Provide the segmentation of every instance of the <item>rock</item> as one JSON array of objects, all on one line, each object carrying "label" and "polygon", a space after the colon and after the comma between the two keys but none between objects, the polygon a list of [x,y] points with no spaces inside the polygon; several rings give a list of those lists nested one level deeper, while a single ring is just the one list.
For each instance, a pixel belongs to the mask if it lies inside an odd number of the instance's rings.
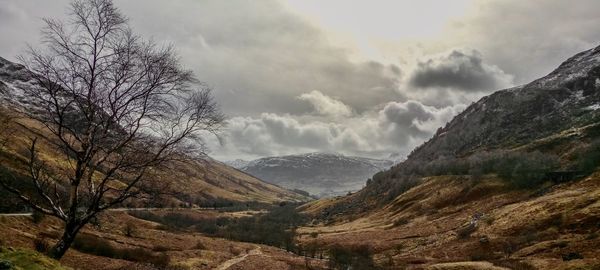
[{"label": "rock", "polygon": [[487,236],[483,236],[479,238],[479,242],[482,244],[488,244],[489,242],[489,238]]}]

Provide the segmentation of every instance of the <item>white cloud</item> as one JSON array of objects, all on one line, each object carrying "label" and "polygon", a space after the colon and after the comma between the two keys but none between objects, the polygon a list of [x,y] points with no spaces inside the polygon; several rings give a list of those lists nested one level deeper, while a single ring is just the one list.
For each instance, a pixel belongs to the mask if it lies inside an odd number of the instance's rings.
[{"label": "white cloud", "polygon": [[325,95],[319,91],[314,90],[312,91],[298,96],[298,99],[309,102],[313,106],[317,113],[323,116],[340,117],[347,117],[352,115],[352,109],[341,101],[337,100]]},{"label": "white cloud", "polygon": [[271,156],[319,151],[325,151],[338,152],[351,155],[360,155],[383,158],[398,152],[406,153],[432,135],[438,127],[442,126],[454,116],[464,109],[464,105],[451,106],[438,109],[434,107],[424,105],[415,100],[405,102],[390,102],[381,108],[339,119],[335,122],[329,121],[329,115],[325,117],[310,117],[286,114],[264,113],[257,117],[234,117],[228,120],[228,127],[223,136],[225,144],[221,146],[214,146],[214,154],[220,159],[245,158],[253,158],[261,156]]},{"label": "white cloud", "polygon": [[[331,151],[380,157],[390,152],[408,152],[468,104],[495,90],[516,83],[525,83],[548,72],[574,53],[598,45],[600,17],[596,14],[600,8],[600,0],[582,0],[576,4],[560,0],[514,0],[460,1],[431,12],[413,12],[431,9],[440,5],[439,1],[427,1],[417,4],[407,1],[384,1],[356,3],[339,0],[325,4],[319,1],[285,4],[278,0],[251,1],[241,0],[172,1],[154,0],[114,0],[138,33],[161,43],[173,43],[180,53],[183,64],[195,72],[199,79],[214,87],[216,99],[226,114],[232,116],[224,133],[225,145],[221,146],[214,140],[212,154],[219,156],[261,156],[316,151]],[[64,18],[69,0],[3,0],[0,10],[0,56],[10,59],[23,50],[25,41],[36,45],[42,17]],[[336,39],[347,29],[357,40]],[[474,48],[478,50],[458,50],[452,48]],[[365,53],[363,47],[373,52]]]}]

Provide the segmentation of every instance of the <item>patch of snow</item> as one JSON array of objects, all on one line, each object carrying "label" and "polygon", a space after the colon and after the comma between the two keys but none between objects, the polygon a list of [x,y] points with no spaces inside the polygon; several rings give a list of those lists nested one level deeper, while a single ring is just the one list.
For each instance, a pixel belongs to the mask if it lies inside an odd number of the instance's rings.
[{"label": "patch of snow", "polygon": [[595,104],[590,106],[589,106],[584,109],[586,110],[596,110],[600,109],[600,104]]},{"label": "patch of snow", "polygon": [[575,99],[578,100],[582,100],[586,98],[583,95],[583,90],[579,90],[575,92],[574,95]]}]

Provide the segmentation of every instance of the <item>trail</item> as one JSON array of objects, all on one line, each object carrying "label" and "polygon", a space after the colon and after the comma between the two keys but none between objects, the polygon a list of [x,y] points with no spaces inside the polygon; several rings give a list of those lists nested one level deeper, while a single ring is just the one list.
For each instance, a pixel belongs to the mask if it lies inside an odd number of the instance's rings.
[{"label": "trail", "polygon": [[[163,211],[167,210],[168,211],[189,210],[214,210],[215,208],[193,207],[189,208],[110,208],[105,211],[112,212],[117,212],[138,211]],[[26,212],[28,213],[0,213],[0,216],[4,216],[8,217],[13,216],[30,216],[34,213],[30,212]]]},{"label": "trail", "polygon": [[263,254],[260,247],[256,245],[256,248],[243,255],[235,257],[224,262],[217,268],[215,269],[220,270],[226,270],[230,267],[243,261],[249,256],[254,255],[263,255]]},{"label": "trail", "polygon": [[0,216],[10,217],[13,216],[30,216],[33,214],[31,213],[2,213],[4,214],[0,214]]}]

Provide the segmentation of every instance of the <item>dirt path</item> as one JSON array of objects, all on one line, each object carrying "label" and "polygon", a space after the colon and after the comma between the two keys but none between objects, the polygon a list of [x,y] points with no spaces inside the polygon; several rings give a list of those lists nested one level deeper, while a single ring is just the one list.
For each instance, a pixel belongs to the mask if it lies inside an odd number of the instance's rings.
[{"label": "dirt path", "polygon": [[[117,212],[138,211],[168,211],[189,210],[214,210],[215,208],[196,207],[193,207],[189,208],[111,208],[106,210],[106,211],[111,212]],[[31,216],[33,212],[28,212],[26,213],[0,213],[0,216]]]},{"label": "dirt path", "polygon": [[245,260],[248,256],[255,255],[263,255],[263,254],[260,247],[258,246],[257,245],[255,249],[251,250],[246,254],[239,256],[235,257],[224,262],[217,268],[215,269],[220,270],[226,270],[230,267]]},{"label": "dirt path", "polygon": [[10,217],[15,216],[30,216],[33,214],[31,213],[8,213],[4,214],[0,214],[0,216]]}]

